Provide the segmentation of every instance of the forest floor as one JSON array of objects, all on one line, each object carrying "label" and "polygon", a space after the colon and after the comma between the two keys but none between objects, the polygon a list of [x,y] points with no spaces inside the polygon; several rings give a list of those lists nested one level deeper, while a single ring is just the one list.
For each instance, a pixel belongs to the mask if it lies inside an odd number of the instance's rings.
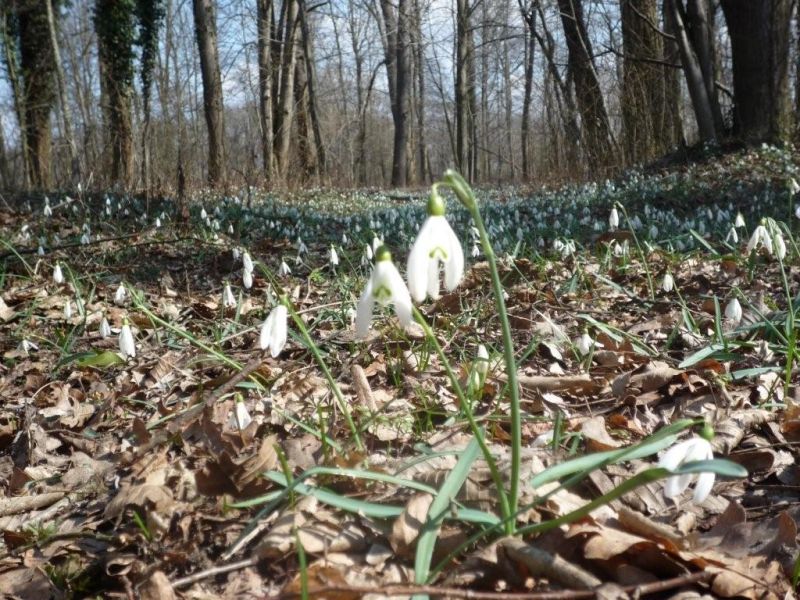
[{"label": "forest floor", "polygon": [[[325,217],[301,239],[283,234],[276,220],[293,218],[291,210],[263,216],[272,236],[245,235],[240,202],[228,233],[228,201],[196,200],[185,220],[166,202],[145,215],[140,200],[113,197],[58,199],[20,201],[0,216],[0,594],[21,598],[404,598],[411,597],[492,599],[672,597],[781,598],[792,596],[797,564],[800,419],[795,330],[800,263],[790,198],[762,152],[706,165],[670,206],[667,183],[686,174],[638,182],[637,203],[622,203],[619,226],[609,232],[609,192],[582,187],[588,203],[533,214],[551,229],[517,231],[526,200],[508,201],[509,191],[486,192],[490,231],[505,241],[497,259],[516,352],[522,411],[518,506],[511,536],[489,466],[472,441],[471,415],[483,433],[508,491],[513,438],[501,328],[486,257],[461,235],[468,266],[458,288],[418,307],[433,328],[436,344],[416,325],[402,328],[390,310],[378,311],[365,341],[353,335],[353,310],[372,267],[362,256],[377,226],[372,212],[363,227]],[[703,420],[714,426],[713,454],[747,469],[747,477],[718,477],[706,500],[666,499],[658,452],[698,431]],[[289,319],[289,341],[276,358],[259,349],[259,329],[283,293],[310,336]],[[562,240],[565,215],[574,210],[589,235]],[[118,334],[126,322],[134,333],[136,356],[120,356]],[[246,250],[256,263],[252,288],[242,286],[242,257]],[[770,242],[746,248],[762,216]],[[742,171],[767,173],[757,184],[729,174],[743,160]],[[384,197],[384,233],[400,227]],[[446,357],[468,398],[460,400],[442,357]],[[489,350],[485,378],[476,357],[479,343]],[[750,211],[731,239],[739,205]],[[226,282],[234,289],[234,306],[222,303]],[[315,230],[334,239],[339,266],[331,264],[331,243]],[[402,273],[406,249],[392,247]],[[337,214],[353,200],[337,199]],[[737,474],[728,462],[717,474]],[[105,317],[112,334],[98,332]],[[492,210],[510,210],[507,222]]]}]

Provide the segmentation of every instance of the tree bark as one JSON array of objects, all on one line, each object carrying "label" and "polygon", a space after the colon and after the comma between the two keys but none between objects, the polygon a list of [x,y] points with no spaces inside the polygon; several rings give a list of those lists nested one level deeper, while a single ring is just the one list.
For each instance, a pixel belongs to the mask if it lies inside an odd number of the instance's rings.
[{"label": "tree bark", "polygon": [[112,157],[111,174],[111,182],[126,189],[130,186],[133,173],[133,139],[131,109],[133,74],[133,55],[134,25],[133,0],[97,0],[95,7],[95,28],[97,35],[102,90],[106,100],[105,110],[108,123],[108,131]]},{"label": "tree bark", "polygon": [[55,64],[49,37],[46,0],[27,0],[16,3],[19,32],[19,41],[20,61],[24,88],[25,136],[30,158],[31,176],[31,184],[37,188],[48,188],[51,184],[51,145],[50,116],[55,102],[54,75]]},{"label": "tree bark", "polygon": [[20,149],[24,188],[27,189],[31,183],[31,169],[29,152],[26,133],[27,129],[26,122],[24,90],[18,59],[18,53],[19,49],[17,32],[13,26],[11,6],[5,5],[0,10],[0,37],[2,38],[3,58],[12,93],[14,109],[17,120],[18,129],[21,133],[20,138]]},{"label": "tree bark", "polygon": [[73,133],[72,121],[68,104],[62,62],[57,35],[52,0],[45,0],[50,41],[55,68],[56,82],[64,135],[67,141],[72,181],[80,179],[80,167],[76,144]]},{"label": "tree bark", "polygon": [[569,70],[573,80],[578,108],[581,114],[582,128],[586,142],[586,148],[592,167],[603,167],[612,164],[614,159],[610,126],[605,104],[593,60],[592,49],[584,21],[581,0],[558,0],[567,45]]},{"label": "tree bark", "polygon": [[282,18],[284,39],[282,50],[282,62],[280,75],[279,96],[279,105],[275,120],[275,157],[279,173],[283,179],[287,176],[289,156],[291,127],[294,116],[294,84],[296,57],[296,38],[298,15],[298,5],[297,0],[285,0]]},{"label": "tree bark", "polygon": [[218,54],[215,9],[214,0],[193,0],[195,31],[199,51],[203,89],[203,101],[208,137],[209,152],[208,169],[208,183],[215,187],[225,182],[225,155],[222,87]]},{"label": "tree bark", "polygon": [[302,49],[306,75],[306,90],[310,123],[313,136],[317,162],[318,175],[325,173],[327,160],[325,147],[323,142],[316,89],[316,70],[314,64],[313,43],[312,32],[308,20],[307,7],[304,0],[299,0],[299,16],[303,45]]},{"label": "tree bark", "polygon": [[388,84],[394,129],[391,180],[392,186],[405,186],[407,181],[408,125],[410,75],[409,56],[409,30],[408,0],[398,0],[396,10],[391,0],[380,0],[380,6],[383,19],[384,49]]},{"label": "tree bark", "polygon": [[712,101],[709,97],[702,69],[696,53],[686,31],[685,20],[685,11],[682,5],[682,0],[665,0],[667,8],[666,10],[670,26],[679,49],[681,61],[695,116],[700,140],[709,143],[716,143],[723,132],[717,130]]},{"label": "tree bark", "polygon": [[272,0],[256,0],[257,6],[257,23],[259,83],[259,118],[261,138],[262,162],[265,177],[270,184],[273,177],[273,120],[272,91],[272,68],[271,35],[274,20]]},{"label": "tree bark", "polygon": [[722,7],[730,36],[733,62],[734,104],[734,132],[748,142],[778,142],[788,140],[791,130],[789,80],[791,2],[787,0],[765,0],[758,2],[749,2],[745,0],[722,0]]}]

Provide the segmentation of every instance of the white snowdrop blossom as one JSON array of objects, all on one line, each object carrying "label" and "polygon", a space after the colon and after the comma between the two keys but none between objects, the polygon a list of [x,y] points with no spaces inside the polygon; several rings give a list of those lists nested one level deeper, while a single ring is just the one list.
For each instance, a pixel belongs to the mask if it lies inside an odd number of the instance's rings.
[{"label": "white snowdrop blossom", "polygon": [[265,350],[269,349],[272,357],[276,358],[285,346],[287,338],[287,324],[288,312],[286,306],[279,304],[272,310],[263,324],[260,331],[259,346],[261,350]]},{"label": "white snowdrop blossom", "polygon": [[337,253],[334,247],[332,246],[330,247],[329,256],[329,261],[331,265],[331,266],[335,267],[339,265],[339,258]]},{"label": "white snowdrop blossom", "polygon": [[120,283],[115,293],[114,302],[118,305],[124,304],[127,294],[126,290],[123,284],[124,283]]},{"label": "white snowdrop blossom", "polygon": [[489,366],[489,354],[484,344],[479,344],[477,350],[477,359],[475,363],[475,369],[480,375],[480,376],[485,378],[488,372]]},{"label": "white snowdrop blossom", "polygon": [[244,271],[252,273],[254,270],[254,264],[252,259],[249,253],[246,250],[242,255],[243,267]]},{"label": "white snowdrop blossom", "polygon": [[445,288],[451,292],[462,280],[464,269],[464,255],[460,242],[444,216],[444,200],[434,192],[430,197],[428,203],[428,217],[419,232],[409,254],[407,268],[408,288],[415,301],[422,302],[427,295],[434,299],[439,298],[439,264],[444,266]]},{"label": "white snowdrop blossom", "polygon": [[471,255],[474,259],[475,258],[480,256],[480,249],[477,243],[474,243],[471,251]]},{"label": "white snowdrop blossom", "polygon": [[100,324],[99,329],[99,334],[102,339],[108,338],[111,334],[111,330],[110,325],[106,317],[103,317]]},{"label": "white snowdrop blossom", "polygon": [[59,264],[57,263],[54,268],[53,273],[53,281],[58,285],[64,284],[64,276],[61,268]]},{"label": "white snowdrop blossom", "polygon": [[88,232],[84,232],[82,236],[81,237],[80,241],[82,245],[88,245],[90,242],[90,237]]},{"label": "white snowdrop blossom", "polygon": [[234,262],[238,261],[241,256],[241,252],[238,247],[234,247],[232,250],[232,257]]},{"label": "white snowdrop blossom", "polygon": [[226,283],[223,290],[222,301],[223,307],[228,308],[232,308],[236,306],[236,299],[229,284]]},{"label": "white snowdrop blossom", "polygon": [[670,293],[674,288],[675,283],[672,274],[668,272],[664,276],[662,283],[662,290],[667,293]]},{"label": "white snowdrop blossom", "polygon": [[795,209],[795,217],[799,219],[800,219],[800,205],[797,205]]},{"label": "white snowdrop blossom", "polygon": [[741,227],[745,227],[745,221],[743,215],[739,212],[738,212],[735,219],[734,223],[734,227],[738,228]]},{"label": "white snowdrop blossom", "polygon": [[739,240],[738,234],[736,228],[732,226],[728,234],[724,240],[733,244],[738,244]]},{"label": "white snowdrop blossom", "polygon": [[763,246],[767,249],[768,254],[772,255],[773,251],[771,236],[763,224],[759,224],[752,233],[747,245],[747,254]]},{"label": "white snowdrop blossom", "polygon": [[289,275],[291,274],[291,270],[287,263],[286,262],[282,260],[280,265],[279,268],[279,275],[284,277]]},{"label": "white snowdrop blossom", "polygon": [[204,207],[201,207],[200,216],[201,220],[206,220],[208,217],[208,215]]},{"label": "white snowdrop blossom", "polygon": [[49,199],[45,197],[45,205],[43,209],[43,213],[44,217],[48,218],[52,216],[52,209],[49,203]]},{"label": "white snowdrop blossom", "polygon": [[242,279],[243,285],[245,289],[251,289],[253,284],[253,274],[251,270],[244,269],[242,275]]},{"label": "white snowdrop blossom", "polygon": [[120,353],[124,359],[129,357],[134,358],[136,355],[135,341],[130,326],[125,319],[118,338]]},{"label": "white snowdrop blossom", "polygon": [[741,321],[743,314],[742,308],[740,303],[737,298],[733,297],[728,303],[725,309],[725,313],[724,314],[726,318],[735,323],[737,323]]},{"label": "white snowdrop blossom", "polygon": [[252,419],[241,396],[237,396],[233,413],[229,422],[230,426],[241,431],[247,428],[252,421]]},{"label": "white snowdrop blossom", "polygon": [[609,217],[609,226],[612,231],[619,227],[620,220],[619,218],[619,214],[615,206],[611,211]]},{"label": "white snowdrop blossom", "polygon": [[391,259],[391,253],[382,245],[375,253],[375,263],[370,277],[358,302],[356,314],[356,335],[361,338],[365,338],[369,330],[375,304],[385,305],[392,304],[402,326],[408,326],[412,321],[412,306],[410,293],[407,287]]},{"label": "white snowdrop blossom", "polygon": [[588,332],[585,332],[574,342],[577,349],[582,356],[586,356],[597,348],[602,347],[602,345],[593,339]]},{"label": "white snowdrop blossom", "polygon": [[[700,461],[713,460],[713,450],[709,441],[701,437],[692,437],[694,438],[677,443],[666,451],[659,460],[659,466],[672,471],[685,464]],[[694,491],[693,501],[698,504],[703,502],[711,492],[715,479],[715,475],[712,471],[698,474],[687,474],[675,475],[667,479],[664,486],[664,495],[668,498],[674,498],[682,494],[696,478],[697,480]]]},{"label": "white snowdrop blossom", "polygon": [[65,302],[63,310],[63,315],[65,320],[67,320],[71,319],[73,313],[72,312],[72,304],[71,300],[67,299]]}]

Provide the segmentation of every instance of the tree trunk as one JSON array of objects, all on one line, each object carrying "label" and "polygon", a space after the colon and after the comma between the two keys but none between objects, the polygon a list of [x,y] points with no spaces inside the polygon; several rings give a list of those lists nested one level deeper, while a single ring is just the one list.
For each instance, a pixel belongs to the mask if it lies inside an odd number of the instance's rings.
[{"label": "tree trunk", "polygon": [[67,98],[62,62],[56,30],[55,18],[52,4],[52,0],[45,0],[51,49],[54,60],[58,96],[64,134],[67,142],[71,173],[71,177],[73,181],[80,179],[80,167],[69,108]]},{"label": "tree trunk", "polygon": [[765,0],[758,2],[743,0],[722,0],[722,7],[730,36],[733,62],[734,105],[734,132],[748,142],[778,142],[787,140],[790,134],[790,102],[788,78],[789,64],[791,2],[787,0]]},{"label": "tree trunk", "polygon": [[456,167],[469,182],[473,178],[470,148],[471,135],[470,102],[470,77],[471,55],[474,51],[470,46],[470,9],[468,0],[457,0],[456,25],[456,58],[455,105],[456,153]]},{"label": "tree trunk", "polygon": [[20,138],[20,149],[24,186],[25,190],[31,185],[31,169],[29,151],[27,144],[25,110],[24,86],[21,80],[20,68],[18,62],[18,33],[13,26],[11,7],[7,5],[0,8],[0,35],[2,39],[3,59],[12,93],[14,109],[17,120],[18,129],[21,133]]},{"label": "tree trunk", "polygon": [[297,0],[285,0],[282,18],[283,24],[284,41],[282,49],[282,61],[279,86],[279,104],[275,122],[275,157],[279,173],[282,178],[287,177],[290,142],[290,135],[294,112],[294,83],[296,56],[296,38],[298,10]]},{"label": "tree trunk", "polygon": [[583,132],[586,139],[586,149],[593,167],[601,167],[611,165],[614,159],[610,126],[601,89],[593,61],[591,43],[587,33],[583,15],[581,0],[558,0],[568,51],[568,66],[574,83],[577,105],[581,115]]},{"label": "tree trunk", "polygon": [[717,79],[717,54],[716,49],[714,17],[713,11],[714,7],[712,0],[687,0],[687,7],[684,20],[703,75],[703,80],[709,100],[715,127],[718,135],[724,133],[724,124],[716,85]]},{"label": "tree trunk", "polygon": [[700,140],[709,143],[716,143],[723,132],[717,130],[712,104],[708,94],[701,66],[696,53],[686,31],[685,20],[685,12],[680,0],[664,0],[667,4],[667,14],[670,26],[677,43],[688,89],[690,94],[698,129]]},{"label": "tree trunk", "polygon": [[532,100],[535,48],[535,36],[533,32],[536,28],[536,16],[532,13],[528,16],[524,16],[527,27],[531,30],[525,33],[526,45],[525,49],[524,66],[525,73],[524,78],[524,90],[521,123],[521,153],[523,180],[527,182],[533,176],[530,152],[531,147],[530,136],[530,109]]},{"label": "tree trunk", "polygon": [[658,20],[657,0],[621,0],[621,7],[624,59],[624,68],[622,80],[622,97],[621,101],[625,158],[628,164],[649,160],[667,151],[665,141],[669,136],[664,130],[669,127],[663,113],[666,80],[663,71],[670,68],[656,64],[664,55],[662,37],[656,29]]},{"label": "tree trunk", "polygon": [[113,184],[129,188],[133,173],[133,142],[131,110],[133,75],[133,57],[134,25],[133,0],[97,0],[95,7],[95,29],[97,34],[99,59],[103,92],[107,101],[106,112],[112,157],[111,180]]},{"label": "tree trunk", "polygon": [[270,38],[273,26],[273,9],[272,0],[257,0],[257,21],[259,85],[259,116],[261,135],[261,145],[264,174],[268,183],[272,183],[273,173],[273,128],[272,85],[272,55]]},{"label": "tree trunk", "polygon": [[386,60],[387,75],[394,129],[391,180],[392,186],[405,186],[407,181],[408,124],[410,75],[409,56],[409,19],[407,3],[411,0],[399,0],[395,10],[392,0],[380,0],[381,13],[383,17],[384,49]]},{"label": "tree trunk", "polygon": [[222,88],[217,45],[216,21],[214,0],[193,0],[195,31],[199,51],[203,89],[203,103],[208,135],[209,152],[208,169],[208,182],[214,187],[225,182],[225,162],[223,104]]},{"label": "tree trunk", "polygon": [[31,184],[37,188],[48,188],[51,184],[51,143],[50,116],[55,102],[54,75],[55,66],[49,36],[46,0],[25,0],[17,3],[17,14],[19,29],[19,45],[22,76],[24,82],[25,136],[30,158],[31,174]]},{"label": "tree trunk", "polygon": [[312,32],[308,22],[307,8],[304,0],[299,0],[299,15],[303,45],[302,49],[306,75],[306,88],[310,124],[313,135],[315,150],[317,158],[317,165],[318,175],[326,172],[326,153],[323,141],[319,114],[318,101],[316,90],[316,73],[314,61]]}]

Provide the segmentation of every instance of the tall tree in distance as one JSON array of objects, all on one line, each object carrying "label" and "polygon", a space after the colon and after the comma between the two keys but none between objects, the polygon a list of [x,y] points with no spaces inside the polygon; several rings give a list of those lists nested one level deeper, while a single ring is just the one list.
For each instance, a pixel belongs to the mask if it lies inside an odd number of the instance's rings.
[{"label": "tall tree in distance", "polygon": [[23,182],[24,188],[29,188],[31,177],[31,172],[26,132],[27,131],[25,110],[24,87],[20,70],[18,20],[16,15],[9,3],[0,4],[0,43],[2,43],[3,61],[12,94],[15,115],[17,119],[18,129],[21,133],[19,141],[23,175]]},{"label": "tall tree in distance", "polygon": [[576,103],[581,116],[583,138],[591,169],[608,166],[613,162],[614,156],[611,130],[602,91],[594,64],[591,41],[587,31],[583,13],[582,0],[558,0],[568,53],[568,67],[575,89]]},{"label": "tall tree in distance", "polygon": [[95,5],[94,22],[98,43],[102,86],[106,96],[106,112],[109,129],[108,133],[112,156],[111,175],[111,182],[126,188],[130,186],[133,174],[133,140],[131,107],[132,101],[134,68],[133,64],[135,32],[134,16],[135,0],[97,0]]},{"label": "tall tree in distance", "polygon": [[273,111],[272,88],[272,45],[271,41],[274,25],[273,5],[271,0],[256,0],[257,16],[258,75],[259,97],[259,119],[261,138],[261,146],[264,175],[268,183],[272,181],[273,173]]},{"label": "tall tree in distance", "polygon": [[225,160],[223,106],[222,87],[217,44],[216,15],[214,0],[193,0],[195,32],[199,51],[203,89],[203,103],[208,135],[209,156],[208,165],[208,181],[213,187],[222,184],[225,178]]},{"label": "tall tree in distance", "polygon": [[658,29],[657,0],[620,0],[624,55],[624,64],[621,105],[622,111],[624,147],[626,162],[633,163],[654,158],[671,146],[670,125],[665,108],[666,81],[663,72],[666,67],[658,64],[664,56],[662,37]]},{"label": "tall tree in distance", "polygon": [[156,56],[158,51],[158,39],[159,31],[165,15],[164,0],[137,0],[136,7],[136,15],[138,23],[138,30],[137,44],[141,49],[141,59],[140,74],[142,89],[143,122],[141,136],[142,157],[141,172],[142,184],[146,190],[150,190],[150,155],[149,140],[151,109],[150,100]]},{"label": "tall tree in distance", "polygon": [[734,102],[734,132],[749,142],[777,142],[787,140],[791,132],[791,110],[789,90],[790,30],[792,4],[791,0],[765,0],[754,2],[743,0],[722,0],[721,4],[730,35],[733,64]]},{"label": "tall tree in distance", "polygon": [[30,179],[33,186],[39,188],[48,188],[51,183],[51,141],[50,118],[56,98],[55,81],[55,65],[50,38],[47,14],[47,0],[20,0],[15,4],[19,39],[19,49],[22,80],[24,84],[23,95],[25,118],[24,136],[29,154],[30,168]]}]

